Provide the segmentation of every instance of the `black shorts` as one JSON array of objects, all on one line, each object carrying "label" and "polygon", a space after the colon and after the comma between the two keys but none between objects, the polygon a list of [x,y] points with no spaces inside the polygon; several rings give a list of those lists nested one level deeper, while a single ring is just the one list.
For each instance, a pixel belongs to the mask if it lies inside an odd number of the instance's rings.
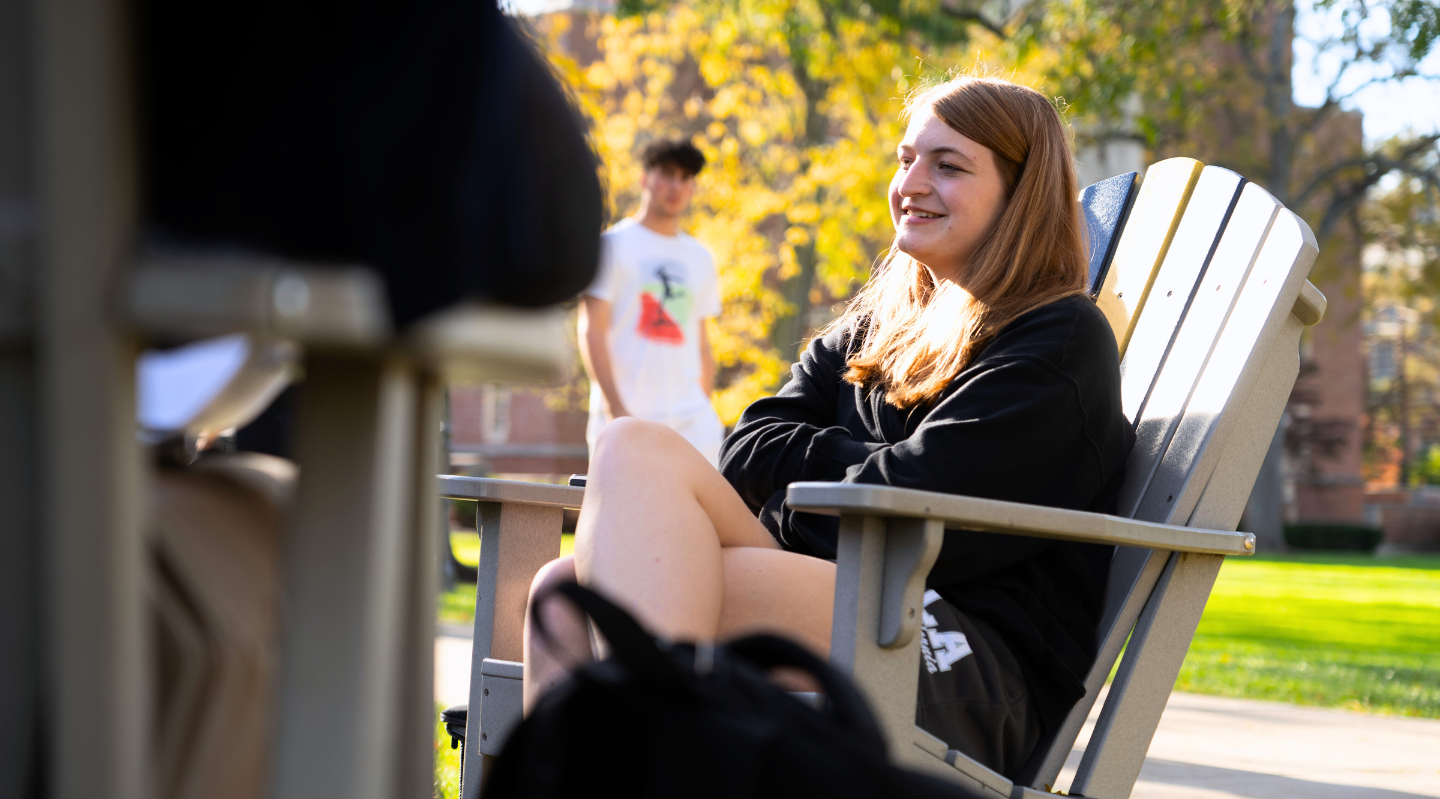
[{"label": "black shorts", "polygon": [[950,747],[1009,777],[1023,768],[1043,733],[1039,711],[1027,687],[1019,663],[992,626],[983,621],[961,613],[932,590],[925,591],[919,691],[916,724],[947,743]]}]

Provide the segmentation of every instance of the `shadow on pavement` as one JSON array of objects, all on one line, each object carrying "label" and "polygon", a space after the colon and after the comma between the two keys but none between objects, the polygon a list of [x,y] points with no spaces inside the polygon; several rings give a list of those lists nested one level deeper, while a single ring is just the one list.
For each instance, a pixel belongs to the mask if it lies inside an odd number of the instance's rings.
[{"label": "shadow on pavement", "polygon": [[1255,799],[1286,799],[1303,796],[1309,799],[1431,799],[1429,794],[1414,794],[1373,787],[1327,783],[1271,774],[1149,758],[1145,762],[1139,780],[1218,791]]}]

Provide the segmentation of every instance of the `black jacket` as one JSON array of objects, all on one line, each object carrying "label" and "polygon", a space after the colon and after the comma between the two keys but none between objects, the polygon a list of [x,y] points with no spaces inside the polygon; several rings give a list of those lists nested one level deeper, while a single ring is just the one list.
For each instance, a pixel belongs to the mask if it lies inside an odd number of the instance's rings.
[{"label": "black jacket", "polygon": [[[1117,346],[1107,321],[1090,300],[1077,296],[1032,311],[1003,328],[932,405],[904,412],[885,403],[883,391],[864,389],[842,381],[850,337],[839,331],[812,342],[779,395],[754,402],[745,412],[722,450],[721,471],[786,549],[828,559],[836,557],[837,518],[797,512],[784,506],[785,488],[790,482],[812,480],[881,484],[1100,512],[1112,512],[1134,435],[1121,407]],[[1113,548],[997,534],[950,530],[927,584],[963,612],[985,619],[1001,632],[1023,666],[1047,727],[1056,723],[1083,692],[1082,679],[1094,659],[1096,627]]]}]

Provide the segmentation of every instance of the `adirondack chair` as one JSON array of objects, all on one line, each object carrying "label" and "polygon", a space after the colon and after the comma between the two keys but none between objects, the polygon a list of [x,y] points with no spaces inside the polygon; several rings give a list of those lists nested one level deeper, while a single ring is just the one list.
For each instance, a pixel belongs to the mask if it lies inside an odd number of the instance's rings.
[{"label": "adirondack chair", "polygon": [[[304,354],[305,387],[298,400],[294,447],[302,474],[283,538],[285,607],[276,683],[276,716],[269,750],[271,795],[276,797],[429,795],[433,787],[433,638],[435,585],[433,471],[438,456],[441,387],[446,379],[552,382],[567,369],[563,313],[558,309],[527,310],[466,304],[432,315],[400,334],[393,330],[379,275],[366,268],[322,268],[275,259],[211,253],[161,253],[146,253],[128,284],[124,311],[135,328],[153,340],[175,342],[243,331],[257,341],[284,341]],[[187,695],[187,708],[171,708],[164,718],[199,719],[176,737],[216,748],[233,740],[214,690]],[[178,659],[186,677],[202,684],[215,683],[213,652],[202,647],[198,656]],[[190,761],[198,744],[169,760],[193,777]],[[224,650],[227,641],[206,639],[200,643]]]},{"label": "adirondack chair", "polygon": [[[1092,294],[1112,326],[1122,354],[1122,403],[1137,432],[1116,516],[872,485],[797,482],[788,488],[787,503],[795,509],[841,516],[831,662],[851,674],[875,706],[898,762],[955,780],[989,797],[1041,796],[1053,785],[1123,647],[1124,655],[1070,790],[1073,795],[1126,798],[1131,792],[1224,556],[1254,554],[1254,536],[1234,531],[1299,369],[1299,334],[1322,317],[1326,300],[1306,279],[1318,248],[1307,225],[1258,186],[1225,169],[1178,157],[1152,165],[1137,188],[1133,173],[1095,185],[1082,194],[1090,229]],[[1086,695],[1044,740],[1013,783],[915,726],[923,582],[946,536],[971,530],[1115,545],[1098,637],[1098,656],[1085,681]],[[470,705],[465,725],[464,799],[477,799],[484,773],[520,716],[520,645],[527,587],[537,568],[559,554],[561,509],[579,507],[584,489],[441,475],[442,496],[478,500],[481,542]]]}]

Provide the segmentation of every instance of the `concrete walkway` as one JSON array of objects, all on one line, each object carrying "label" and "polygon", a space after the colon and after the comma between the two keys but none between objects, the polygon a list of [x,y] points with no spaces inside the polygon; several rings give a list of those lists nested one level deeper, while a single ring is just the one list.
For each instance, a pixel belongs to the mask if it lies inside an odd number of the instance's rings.
[{"label": "concrete walkway", "polygon": [[[1412,797],[1440,797],[1440,721],[1379,716],[1270,702],[1174,693],[1168,703],[1132,797],[1138,799],[1408,799]],[[1058,787],[1068,788],[1098,712],[1092,714],[1061,776]]]},{"label": "concrete walkway", "polygon": [[[1440,798],[1440,721],[1385,717],[1275,703],[1173,693],[1134,791],[1132,799],[1411,799],[1418,797]],[[444,634],[435,641],[436,702],[446,706],[467,702],[471,639]],[[1068,788],[1097,714],[1093,714],[1056,787]]]}]

